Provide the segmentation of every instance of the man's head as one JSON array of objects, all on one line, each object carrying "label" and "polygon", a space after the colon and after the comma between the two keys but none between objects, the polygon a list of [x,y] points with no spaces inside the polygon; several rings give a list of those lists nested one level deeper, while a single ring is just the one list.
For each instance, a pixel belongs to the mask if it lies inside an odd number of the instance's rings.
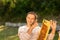
[{"label": "man's head", "polygon": [[27,23],[31,25],[32,24],[37,21],[37,17],[38,18],[35,12],[31,11],[32,12],[28,12],[27,15],[26,19]]}]

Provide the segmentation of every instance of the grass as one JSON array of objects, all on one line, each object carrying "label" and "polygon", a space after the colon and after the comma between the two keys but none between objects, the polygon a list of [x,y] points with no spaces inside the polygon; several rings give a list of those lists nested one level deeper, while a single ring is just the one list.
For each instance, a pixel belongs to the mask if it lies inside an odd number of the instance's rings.
[{"label": "grass", "polygon": [[[18,29],[18,28],[9,27],[1,26],[0,27],[0,40],[19,40],[18,35],[17,37]],[[54,40],[57,40],[58,36],[57,32],[54,38]]]},{"label": "grass", "polygon": [[17,33],[18,29],[19,28],[7,27],[2,27],[4,28],[0,28],[1,29],[0,32],[0,40],[19,40],[17,35],[18,31]]}]

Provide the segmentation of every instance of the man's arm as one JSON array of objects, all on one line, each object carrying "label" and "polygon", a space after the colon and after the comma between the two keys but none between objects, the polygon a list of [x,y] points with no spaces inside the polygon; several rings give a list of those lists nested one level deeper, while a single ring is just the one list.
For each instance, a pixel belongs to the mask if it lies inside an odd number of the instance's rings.
[{"label": "man's arm", "polygon": [[53,39],[55,35],[56,27],[56,23],[58,22],[54,21],[51,20],[50,23],[51,21],[51,25],[52,31],[51,32],[48,36],[48,40],[53,40]]},{"label": "man's arm", "polygon": [[49,35],[48,33],[48,37],[47,40],[53,40],[55,35],[55,33],[53,34],[54,33],[50,33]]},{"label": "man's arm", "polygon": [[31,34],[33,29],[39,24],[36,22],[31,26],[29,24],[30,27],[27,32],[29,34]]}]

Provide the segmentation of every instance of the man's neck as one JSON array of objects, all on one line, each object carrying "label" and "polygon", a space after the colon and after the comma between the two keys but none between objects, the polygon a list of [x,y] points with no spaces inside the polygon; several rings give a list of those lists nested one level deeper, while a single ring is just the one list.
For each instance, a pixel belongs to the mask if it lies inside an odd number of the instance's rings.
[{"label": "man's neck", "polygon": [[28,23],[27,26],[29,29],[31,27]]}]

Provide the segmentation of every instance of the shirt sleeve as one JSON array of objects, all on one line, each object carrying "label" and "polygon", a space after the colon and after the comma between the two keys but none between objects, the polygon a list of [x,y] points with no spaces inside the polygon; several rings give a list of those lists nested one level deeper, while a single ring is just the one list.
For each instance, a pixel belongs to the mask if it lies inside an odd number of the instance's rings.
[{"label": "shirt sleeve", "polygon": [[27,32],[24,32],[22,28],[19,28],[18,31],[18,35],[20,40],[29,40],[30,36]]},{"label": "shirt sleeve", "polygon": [[48,33],[48,37],[47,40],[53,40],[55,34],[50,33],[49,35]]}]

